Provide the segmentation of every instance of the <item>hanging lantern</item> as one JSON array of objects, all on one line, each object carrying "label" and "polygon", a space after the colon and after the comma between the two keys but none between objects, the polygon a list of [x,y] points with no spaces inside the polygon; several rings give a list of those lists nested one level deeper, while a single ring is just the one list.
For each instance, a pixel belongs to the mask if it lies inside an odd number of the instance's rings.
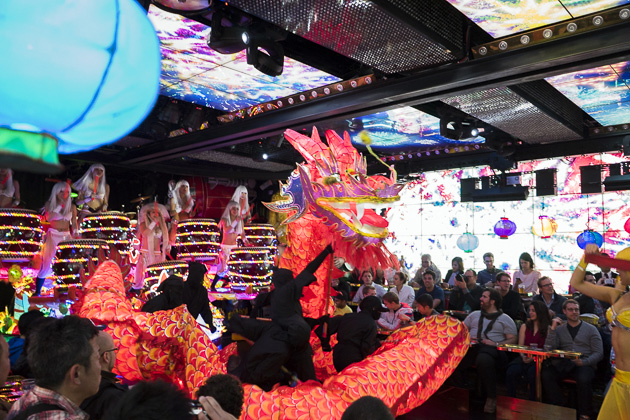
[{"label": "hanging lantern", "polygon": [[542,238],[548,238],[555,234],[557,230],[557,224],[554,218],[543,215],[539,216],[539,220],[535,223],[532,228],[532,232],[536,235]]},{"label": "hanging lantern", "polygon": [[478,247],[479,241],[477,237],[473,234],[466,232],[458,238],[456,243],[459,248],[466,253],[470,253]]},{"label": "hanging lantern", "polygon": [[40,1],[35,8],[32,3],[20,0],[3,0],[0,21],[0,57],[4,58],[0,70],[0,135],[0,166],[45,173],[61,169],[57,153],[66,154],[90,150],[115,141],[127,134],[141,122],[152,109],[158,94],[160,71],[160,54],[158,38],[143,8],[134,0],[88,1],[82,0]]},{"label": "hanging lantern", "polygon": [[501,240],[502,239],[506,239],[510,236],[515,233],[516,229],[516,224],[507,218],[502,216],[501,219],[495,224],[494,229],[495,234],[499,236]]},{"label": "hanging lantern", "polygon": [[577,243],[580,248],[583,249],[585,248],[587,244],[592,243],[596,244],[599,247],[601,247],[603,243],[603,236],[599,233],[589,229],[588,229],[583,232],[577,237]]}]

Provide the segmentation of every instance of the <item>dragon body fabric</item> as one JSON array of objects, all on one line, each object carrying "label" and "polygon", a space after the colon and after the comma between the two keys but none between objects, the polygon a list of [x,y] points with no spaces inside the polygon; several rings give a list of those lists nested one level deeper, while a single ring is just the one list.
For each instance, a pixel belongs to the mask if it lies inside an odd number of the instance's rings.
[{"label": "dragon body fabric", "polygon": [[[362,396],[371,395],[380,397],[396,416],[406,413],[423,403],[438,389],[459,363],[468,349],[469,337],[467,329],[456,319],[444,316],[433,316],[393,333],[374,354],[338,373],[334,369],[331,352],[323,352],[318,339],[311,337],[317,376],[323,382],[308,381],[295,387],[277,386],[267,393],[257,386],[244,384],[245,400],[241,419],[339,419],[350,404]],[[386,207],[396,200],[400,187],[395,184],[395,177],[366,176],[365,161],[351,145],[347,135],[342,138],[331,132],[327,133],[328,147],[320,141],[315,130],[310,138],[288,130],[286,136],[306,159],[283,188],[289,200],[274,203],[277,208],[291,212],[287,231],[289,246],[280,264],[298,274],[328,243],[334,243],[335,253],[358,267],[396,264],[381,242],[387,235],[387,222],[375,214],[372,207]],[[175,384],[194,397],[195,390],[211,375],[225,372],[228,357],[236,352],[235,343],[221,350],[212,343],[184,306],[151,314],[136,311],[126,296],[120,260],[102,262],[84,283],[84,292],[72,309],[76,313],[106,326],[118,349],[115,371],[129,381],[162,379]],[[306,316],[318,316],[329,309],[325,291],[329,266],[323,266],[316,273],[318,280],[304,292],[302,303]],[[337,342],[333,334],[331,344]]]},{"label": "dragon body fabric", "polygon": [[[398,267],[398,261],[386,248],[383,243],[388,234],[388,222],[373,210],[389,207],[399,199],[398,193],[404,186],[396,183],[395,172],[391,169],[391,177],[378,175],[367,176],[367,166],[365,158],[353,147],[347,131],[342,138],[333,131],[326,131],[327,146],[320,140],[317,129],[313,128],[312,136],[308,137],[292,130],[286,130],[285,137],[305,159],[305,163],[299,165],[289,178],[287,184],[281,184],[281,192],[288,199],[264,204],[272,211],[291,214],[283,223],[287,225],[287,237],[288,247],[280,262],[280,267],[290,269],[297,275],[328,244],[332,242],[336,257],[341,257],[353,266],[361,269]],[[315,318],[329,312],[330,304],[326,291],[330,261],[326,261],[316,273],[317,281],[304,291],[304,296],[301,302],[305,316]]]}]

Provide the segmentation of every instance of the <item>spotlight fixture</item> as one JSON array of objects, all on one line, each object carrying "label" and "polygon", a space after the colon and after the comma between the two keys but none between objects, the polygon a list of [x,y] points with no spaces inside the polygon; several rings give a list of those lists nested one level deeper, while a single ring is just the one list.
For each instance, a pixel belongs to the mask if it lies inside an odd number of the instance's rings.
[{"label": "spotlight fixture", "polygon": [[233,54],[241,51],[245,49],[249,42],[248,26],[251,24],[251,19],[235,10],[224,6],[218,6],[212,13],[211,26],[210,31],[207,37],[207,45],[212,49],[222,54]]},{"label": "spotlight fixture", "polygon": [[447,138],[455,140],[466,140],[474,138],[481,134],[484,130],[477,122],[467,121],[457,118],[442,118],[440,121],[440,135]]},{"label": "spotlight fixture", "polygon": [[280,76],[283,72],[284,56],[284,49],[279,42],[285,38],[279,33],[268,28],[252,26],[247,33],[247,37],[248,41],[246,51],[247,59],[247,63],[254,66],[258,70],[263,73],[272,77]]}]

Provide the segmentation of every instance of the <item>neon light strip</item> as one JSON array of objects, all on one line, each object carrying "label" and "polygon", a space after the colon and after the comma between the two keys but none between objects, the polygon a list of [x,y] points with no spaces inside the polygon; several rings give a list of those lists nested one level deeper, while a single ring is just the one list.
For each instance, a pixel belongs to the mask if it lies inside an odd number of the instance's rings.
[{"label": "neon light strip", "polygon": [[101,221],[112,220],[112,219],[123,220],[129,221],[130,219],[128,217],[120,215],[102,215],[98,216],[85,216],[82,223],[85,224],[89,222]]},{"label": "neon light strip", "polygon": [[0,251],[0,256],[4,257],[7,256],[7,257],[18,256],[31,257],[35,255],[35,254],[39,254],[39,251],[31,252],[11,251]]},{"label": "neon light strip", "polygon": [[0,230],[7,230],[5,229],[14,230],[22,230],[33,231],[41,233],[43,233],[43,229],[39,227],[18,226],[8,225],[0,225]]},{"label": "neon light strip", "polygon": [[87,228],[83,228],[83,227],[79,229],[80,233],[89,232],[113,231],[127,231],[131,230],[129,228],[113,227],[103,227]]},{"label": "neon light strip", "polygon": [[10,245],[15,244],[32,245],[36,245],[41,246],[41,241],[36,241],[20,240],[16,240],[14,241],[0,241],[0,245]]},{"label": "neon light strip", "polygon": [[0,213],[0,217],[4,216],[15,217],[24,217],[34,219],[40,219],[41,221],[41,216],[35,213],[20,211],[1,211]]},{"label": "neon light strip", "polygon": [[177,242],[176,245],[181,246],[188,246],[207,245],[220,246],[220,243],[216,242]]},{"label": "neon light strip", "polygon": [[267,260],[263,260],[243,261],[230,261],[229,260],[228,265],[234,265],[253,264],[272,264],[271,258]]},{"label": "neon light strip", "polygon": [[265,280],[271,278],[272,274],[267,274],[262,276],[258,276],[243,274],[235,273],[231,271],[229,273],[230,277],[231,276],[239,278],[252,279],[258,279]]}]

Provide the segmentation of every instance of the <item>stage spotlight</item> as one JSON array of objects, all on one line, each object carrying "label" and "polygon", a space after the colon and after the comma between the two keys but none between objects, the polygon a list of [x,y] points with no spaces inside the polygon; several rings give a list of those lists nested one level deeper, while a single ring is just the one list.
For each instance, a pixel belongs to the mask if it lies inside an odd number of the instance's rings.
[{"label": "stage spotlight", "polygon": [[265,160],[269,159],[268,158],[268,154],[267,153],[263,153],[262,155],[262,159]]},{"label": "stage spotlight", "polygon": [[440,121],[440,135],[447,138],[455,140],[465,140],[475,138],[483,132],[483,127],[479,127],[477,123],[456,118],[442,118]]},{"label": "stage spotlight", "polygon": [[250,45],[248,45],[246,51],[247,59],[247,63],[254,66],[259,71],[267,75],[274,77],[281,75],[283,71],[284,57],[284,51],[282,46],[276,41],[269,39],[250,38]]},{"label": "stage spotlight", "polygon": [[210,31],[207,37],[207,45],[212,49],[222,54],[232,54],[244,50],[249,42],[249,35],[246,28],[252,23],[250,18],[225,7],[220,7],[212,12],[211,26]]}]

